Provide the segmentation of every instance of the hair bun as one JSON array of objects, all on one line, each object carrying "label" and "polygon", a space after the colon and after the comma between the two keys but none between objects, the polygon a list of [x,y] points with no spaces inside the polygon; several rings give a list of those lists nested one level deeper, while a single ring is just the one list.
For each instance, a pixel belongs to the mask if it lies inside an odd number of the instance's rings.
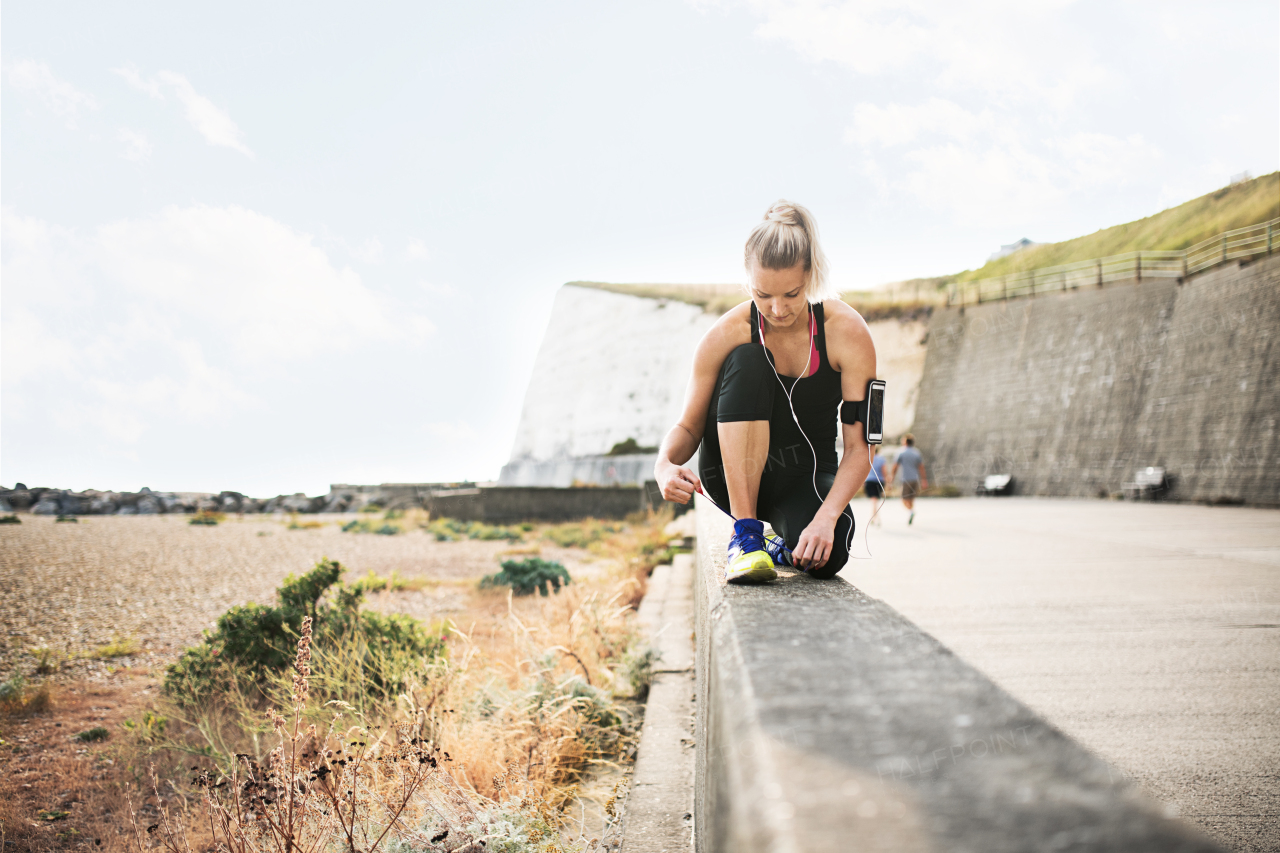
[{"label": "hair bun", "polygon": [[794,205],[785,201],[779,201],[771,205],[765,215],[764,220],[794,226],[803,227],[803,222]]}]

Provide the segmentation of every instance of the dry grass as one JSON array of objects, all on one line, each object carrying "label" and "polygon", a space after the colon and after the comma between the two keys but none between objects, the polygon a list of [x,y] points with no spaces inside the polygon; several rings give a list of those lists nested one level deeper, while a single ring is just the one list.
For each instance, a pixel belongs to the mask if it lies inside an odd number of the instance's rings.
[{"label": "dry grass", "polygon": [[[645,688],[645,650],[637,642],[632,614],[651,566],[669,556],[662,528],[669,518],[655,516],[610,522],[531,526],[520,543],[454,542],[429,547],[468,553],[483,544],[492,561],[469,577],[366,572],[361,582],[378,588],[379,610],[445,591],[456,603],[448,621],[448,655],[420,665],[405,690],[394,695],[367,696],[343,682],[359,671],[360,649],[315,652],[319,668],[300,720],[323,734],[354,725],[376,740],[365,786],[371,804],[389,802],[384,755],[417,737],[440,761],[393,833],[414,840],[416,850],[451,849],[488,834],[490,851],[602,849],[585,836],[572,838],[561,810],[593,773],[629,763],[634,749],[639,705],[628,697]],[[198,713],[180,709],[156,691],[122,687],[106,716],[83,697],[97,689],[78,683],[67,685],[73,701],[62,703],[46,682],[23,694],[20,705],[6,706],[5,729],[42,733],[39,749],[24,741],[20,750],[1,728],[0,760],[26,772],[9,776],[0,789],[18,787],[17,796],[0,796],[0,830],[21,849],[133,849],[124,816],[135,810],[143,844],[157,842],[167,819],[176,840],[185,831],[194,849],[206,849],[215,840],[200,787],[191,785],[191,767],[216,775],[252,772],[236,752],[267,769],[284,736],[268,718],[260,696],[227,695]],[[521,597],[475,587],[476,575],[513,551],[563,561],[573,573],[573,583],[557,595]],[[236,522],[192,531],[197,537],[228,537],[272,551],[275,540],[235,534]],[[137,649],[131,635],[118,635],[74,657]],[[266,687],[274,708],[291,709],[292,680],[285,678]],[[109,731],[106,742],[75,740],[75,734],[99,728]],[[299,531],[288,538],[318,536],[345,541],[332,526],[328,531]],[[370,814],[371,825],[387,822],[386,810]],[[620,805],[612,799],[608,811],[616,825]],[[447,829],[448,840],[432,847],[431,838]],[[323,656],[347,654],[346,664]],[[346,691],[349,702],[328,701]],[[425,519],[399,518],[408,527]],[[154,764],[155,788],[147,778]]]}]

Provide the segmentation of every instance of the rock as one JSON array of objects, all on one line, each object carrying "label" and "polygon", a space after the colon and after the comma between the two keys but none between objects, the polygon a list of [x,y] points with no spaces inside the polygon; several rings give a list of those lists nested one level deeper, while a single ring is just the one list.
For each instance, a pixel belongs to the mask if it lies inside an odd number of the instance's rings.
[{"label": "rock", "polygon": [[140,498],[136,506],[137,513],[141,515],[149,515],[160,514],[162,511],[161,503],[152,495],[148,494]]},{"label": "rock", "polygon": [[136,505],[126,505],[119,508],[116,513],[118,515],[134,515],[139,513]]},{"label": "rock", "polygon": [[25,488],[24,484],[18,483],[13,490],[0,490],[0,499],[3,499],[11,507],[15,509],[27,509],[32,505],[33,501],[31,493]]},{"label": "rock", "polygon": [[59,506],[55,499],[37,501],[31,512],[36,515],[59,515]]},{"label": "rock", "polygon": [[102,493],[90,500],[88,511],[91,514],[98,514],[105,515],[114,513],[118,507],[113,494],[109,493]]}]

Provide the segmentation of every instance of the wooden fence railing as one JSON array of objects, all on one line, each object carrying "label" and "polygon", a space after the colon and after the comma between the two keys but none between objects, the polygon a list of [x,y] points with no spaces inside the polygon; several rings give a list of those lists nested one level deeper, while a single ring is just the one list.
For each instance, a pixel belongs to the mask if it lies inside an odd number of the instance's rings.
[{"label": "wooden fence railing", "polygon": [[952,285],[947,298],[947,305],[965,305],[1068,290],[1090,286],[1101,287],[1110,282],[1163,278],[1181,278],[1226,262],[1272,253],[1274,248],[1280,248],[1280,217],[1243,228],[1228,231],[1183,250],[1134,252],[972,281]]}]

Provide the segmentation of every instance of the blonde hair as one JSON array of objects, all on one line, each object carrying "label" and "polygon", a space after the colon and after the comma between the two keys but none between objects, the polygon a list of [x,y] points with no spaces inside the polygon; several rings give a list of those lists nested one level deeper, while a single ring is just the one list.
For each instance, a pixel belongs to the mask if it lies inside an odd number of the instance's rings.
[{"label": "blonde hair", "polygon": [[806,277],[804,295],[809,303],[816,303],[836,296],[828,280],[828,262],[820,246],[817,227],[813,215],[803,206],[780,199],[769,207],[762,221],[755,226],[745,243],[744,262],[748,270],[755,264],[770,270],[788,269],[802,262]]}]

